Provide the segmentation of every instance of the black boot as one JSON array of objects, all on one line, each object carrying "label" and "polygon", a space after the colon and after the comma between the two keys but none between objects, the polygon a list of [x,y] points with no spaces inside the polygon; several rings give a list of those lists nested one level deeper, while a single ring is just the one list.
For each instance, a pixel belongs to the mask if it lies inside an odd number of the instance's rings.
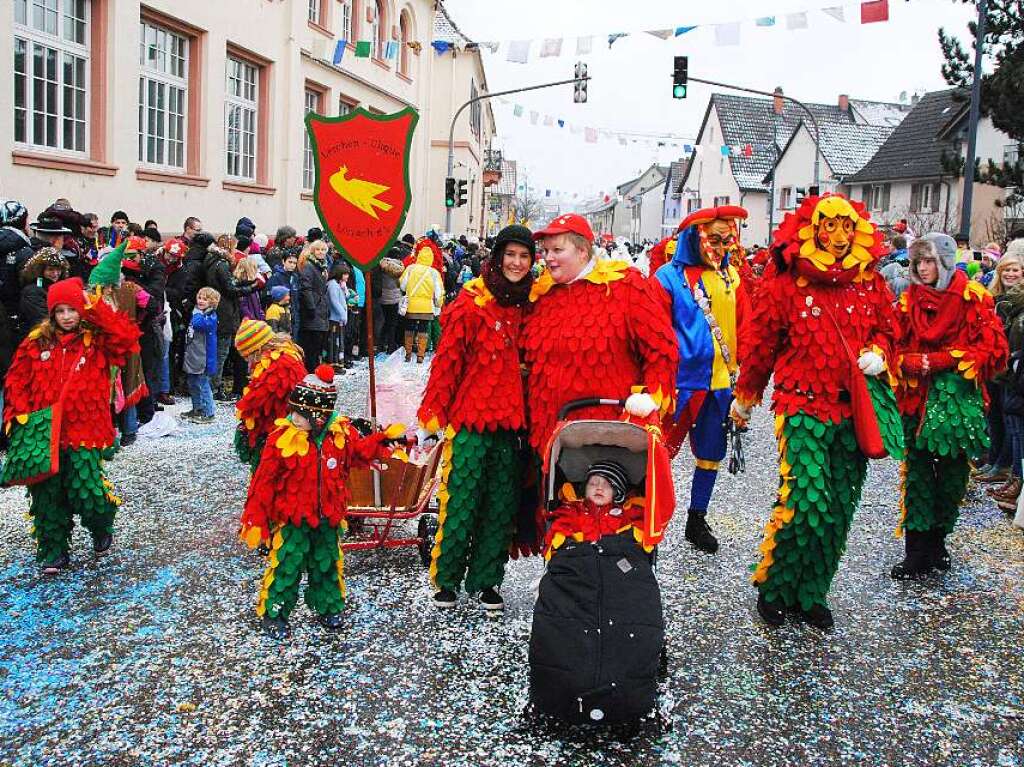
[{"label": "black boot", "polygon": [[70,556],[66,551],[42,563],[41,568],[44,575],[57,575],[70,566]]},{"label": "black boot", "polygon": [[343,622],[343,617],[341,612],[328,615],[323,615],[319,617],[319,621],[324,628],[332,632],[341,630]]},{"label": "black boot", "polygon": [[834,625],[833,615],[828,607],[820,604],[815,604],[808,610],[801,610],[801,618],[814,627],[822,631],[827,631],[832,629]]},{"label": "black boot", "polygon": [[785,620],[785,612],[782,605],[776,602],[767,600],[763,594],[760,594],[757,601],[757,612],[766,623],[772,626],[780,626],[784,624]]},{"label": "black boot", "polygon": [[289,634],[289,627],[287,621],[281,617],[273,618],[264,614],[261,625],[264,632],[273,639],[285,639]]},{"label": "black boot", "polygon": [[710,554],[716,553],[718,549],[718,542],[706,521],[706,513],[696,511],[691,509],[688,513],[685,531],[685,538],[696,548]]},{"label": "black boot", "polygon": [[893,579],[901,580],[915,577],[929,572],[933,566],[931,550],[931,534],[922,532],[906,530],[905,535],[905,559],[891,569],[891,575]]},{"label": "black boot", "polygon": [[951,559],[950,554],[945,544],[945,540],[946,536],[942,528],[934,528],[927,534],[929,537],[931,561],[933,567],[942,572],[946,572],[950,570],[951,566]]},{"label": "black boot", "polygon": [[105,533],[100,536],[93,539],[93,543],[94,553],[98,555],[105,554],[111,548],[113,541],[112,533]]}]

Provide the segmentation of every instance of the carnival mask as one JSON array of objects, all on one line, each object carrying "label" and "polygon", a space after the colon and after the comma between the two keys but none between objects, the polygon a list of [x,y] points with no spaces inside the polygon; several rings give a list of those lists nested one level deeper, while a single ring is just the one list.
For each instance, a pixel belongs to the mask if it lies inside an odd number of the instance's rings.
[{"label": "carnival mask", "polygon": [[738,244],[738,238],[736,226],[734,222],[721,219],[717,219],[705,224],[698,225],[700,249],[702,259],[709,265],[716,269],[720,268],[725,258],[736,251]]},{"label": "carnival mask", "polygon": [[855,228],[855,223],[849,216],[839,216],[830,218],[823,218],[819,220],[815,235],[818,247],[832,255],[837,260],[842,260],[850,251],[853,245],[853,236]]}]

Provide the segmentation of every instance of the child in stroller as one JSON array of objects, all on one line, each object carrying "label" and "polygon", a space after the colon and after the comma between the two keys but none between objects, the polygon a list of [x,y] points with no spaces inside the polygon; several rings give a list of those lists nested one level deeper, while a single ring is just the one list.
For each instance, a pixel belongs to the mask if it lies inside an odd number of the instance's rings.
[{"label": "child in stroller", "polygon": [[[653,571],[654,548],[668,519],[663,512],[674,504],[667,454],[660,444],[660,429],[628,420],[614,421],[584,420],[558,424],[546,464],[549,526],[545,538],[546,571],[541,579],[530,641],[530,700],[533,711],[574,723],[610,725],[636,723],[655,711],[658,671],[664,644],[664,625],[659,587]],[[584,490],[584,500],[578,500],[577,486]],[[658,508],[663,516],[651,515]]]}]

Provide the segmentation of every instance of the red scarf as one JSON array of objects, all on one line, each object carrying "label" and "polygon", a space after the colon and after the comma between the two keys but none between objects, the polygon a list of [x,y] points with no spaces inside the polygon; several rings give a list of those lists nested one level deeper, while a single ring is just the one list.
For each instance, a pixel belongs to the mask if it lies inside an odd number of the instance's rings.
[{"label": "red scarf", "polygon": [[966,285],[967,278],[963,271],[956,269],[947,289],[941,290],[919,284],[913,284],[908,288],[907,297],[910,323],[916,337],[920,341],[929,346],[939,346],[948,341],[961,323],[964,316],[962,295]]}]

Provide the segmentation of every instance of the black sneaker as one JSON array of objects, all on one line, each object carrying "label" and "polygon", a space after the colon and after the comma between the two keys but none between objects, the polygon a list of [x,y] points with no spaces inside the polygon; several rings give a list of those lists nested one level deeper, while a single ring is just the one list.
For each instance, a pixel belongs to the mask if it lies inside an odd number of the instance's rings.
[{"label": "black sneaker", "polygon": [[178,417],[185,419],[190,419],[198,415],[198,411],[191,409],[190,410],[180,413]]},{"label": "black sneaker", "polygon": [[320,616],[318,620],[325,629],[333,632],[341,630],[343,623],[343,618],[342,613],[335,613],[333,614]]},{"label": "black sneaker", "polygon": [[439,608],[450,608],[456,606],[457,602],[457,594],[453,591],[445,589],[441,589],[434,594],[432,599],[435,606]]},{"label": "black sneaker", "polygon": [[763,594],[760,594],[757,601],[757,611],[761,618],[768,624],[772,626],[782,626],[785,622],[785,612],[781,605],[775,602],[767,600]]},{"label": "black sneaker", "polygon": [[481,608],[489,612],[499,612],[504,610],[504,601],[498,592],[493,588],[487,588],[482,591],[479,596],[479,600]]},{"label": "black sneaker", "polygon": [[213,415],[195,415],[191,420],[196,423],[201,424],[206,424],[213,423],[215,419]]},{"label": "black sneaker", "polygon": [[832,613],[828,607],[824,605],[815,605],[809,610],[801,610],[800,617],[813,627],[823,631],[830,631],[834,626],[834,619]]},{"label": "black sneaker", "polygon": [[289,627],[287,621],[281,617],[274,618],[264,615],[261,624],[263,631],[272,638],[280,640],[286,638],[289,634]]},{"label": "black sneaker", "polygon": [[137,441],[137,433],[132,433],[130,434],[122,434],[120,442],[120,445],[122,448],[130,446]]},{"label": "black sneaker", "polygon": [[706,514],[689,510],[685,530],[685,538],[697,549],[710,554],[716,553],[718,549],[718,542],[706,521]]},{"label": "black sneaker", "polygon": [[112,534],[106,533],[98,538],[93,538],[93,548],[95,554],[100,555],[107,553],[111,548],[113,541]]},{"label": "black sneaker", "polygon": [[69,553],[65,552],[57,556],[42,564],[41,568],[44,575],[57,575],[69,567],[70,561]]}]

